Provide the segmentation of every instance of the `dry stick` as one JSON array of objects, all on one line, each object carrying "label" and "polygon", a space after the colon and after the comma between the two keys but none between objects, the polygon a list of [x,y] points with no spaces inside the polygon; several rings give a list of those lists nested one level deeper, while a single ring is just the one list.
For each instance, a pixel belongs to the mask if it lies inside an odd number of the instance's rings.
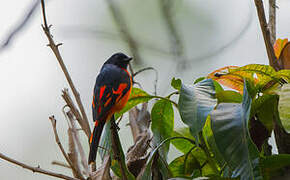
[{"label": "dry stick", "polygon": [[50,119],[52,124],[53,130],[55,136],[55,140],[59,147],[63,155],[68,163],[72,169],[74,174],[76,174],[78,178],[84,179],[81,173],[77,171],[77,170],[72,163],[65,151],[59,139],[59,138],[56,128],[56,121],[54,117],[52,116],[48,118]]},{"label": "dry stick", "polygon": [[[79,173],[80,172],[81,172],[78,161],[78,154],[76,149],[75,144],[73,137],[73,133],[71,129],[72,128],[68,128],[67,132],[68,134],[68,139],[69,145],[68,156],[71,161],[73,165]],[[75,173],[74,175],[76,176]],[[74,174],[74,171],[73,172]]]},{"label": "dry stick", "polygon": [[74,122],[74,120],[73,113],[70,111],[66,113],[68,118],[70,122],[70,127],[72,131],[73,139],[73,140],[75,143],[77,147],[81,158],[81,162],[87,176],[89,175],[89,169],[87,160],[81,143],[80,140],[78,131],[76,130],[76,126]]},{"label": "dry stick", "polygon": [[276,0],[269,0],[269,20],[268,24],[270,32],[270,40],[272,45],[274,45],[276,38]]},{"label": "dry stick", "polygon": [[67,168],[71,169],[71,167],[65,163],[64,162],[56,161],[52,161],[51,163],[52,165],[56,165]]},{"label": "dry stick", "polygon": [[68,180],[79,180],[79,179],[71,177],[61,174],[46,170],[43,169],[38,166],[39,167],[33,167],[29,165],[23,163],[15,160],[11,158],[4,155],[5,154],[0,153],[0,158],[5,160],[9,162],[17,165],[22,167],[22,168],[30,170],[34,173],[34,172],[44,174],[46,175],[55,177]]},{"label": "dry stick", "polygon": [[112,2],[115,0],[108,0],[106,1],[112,14],[113,18],[113,19],[115,22],[123,40],[127,42],[130,50],[133,56],[135,61],[133,62],[139,63],[142,61],[141,58],[139,50],[139,47],[137,43],[131,34],[128,27],[124,17],[119,8],[116,2]]},{"label": "dry stick", "polygon": [[270,32],[266,22],[265,13],[264,9],[263,2],[262,0],[254,0],[255,2],[256,7],[259,20],[261,29],[263,34],[265,44],[268,57],[269,61],[269,63],[276,71],[280,68],[274,53],[274,50],[272,45],[271,42]]},{"label": "dry stick", "polygon": [[87,136],[90,137],[91,132],[90,129],[88,121],[82,102],[80,98],[80,95],[76,89],[70,76],[59,51],[59,46],[62,44],[55,44],[55,43],[50,32],[50,27],[48,27],[46,17],[44,0],[41,0],[43,16],[44,24],[42,27],[47,37],[49,42],[49,46],[55,55],[68,82],[70,86],[75,98],[81,112],[82,116],[82,124],[80,124],[84,130]]}]

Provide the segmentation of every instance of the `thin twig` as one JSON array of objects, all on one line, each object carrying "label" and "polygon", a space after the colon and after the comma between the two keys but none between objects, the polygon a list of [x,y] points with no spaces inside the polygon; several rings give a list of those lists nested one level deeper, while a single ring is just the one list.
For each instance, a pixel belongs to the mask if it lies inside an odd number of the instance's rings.
[{"label": "thin twig", "polygon": [[135,76],[142,72],[149,70],[153,70],[155,73],[154,89],[154,95],[157,95],[157,90],[158,76],[158,72],[155,68],[151,67],[146,67],[148,68],[144,68],[132,74],[132,76],[133,80]]},{"label": "thin twig", "polygon": [[68,89],[64,88],[62,91],[62,97],[74,115],[76,119],[79,123],[81,127],[85,132],[85,133],[89,139],[90,136],[90,131],[88,131],[89,129],[86,124],[82,119],[81,115],[79,111],[76,107],[68,91]]},{"label": "thin twig", "polygon": [[265,13],[264,9],[263,2],[262,0],[254,0],[255,2],[256,7],[259,20],[261,29],[263,34],[265,46],[266,46],[267,56],[268,54],[269,63],[276,71],[280,69],[281,68],[279,65],[274,53],[274,50],[271,42],[271,38],[270,33],[266,20]]},{"label": "thin twig", "polygon": [[77,90],[73,83],[73,82],[65,65],[61,55],[59,51],[59,46],[62,44],[55,44],[55,43],[50,32],[50,28],[47,23],[45,9],[45,5],[44,0],[41,0],[41,1],[43,16],[44,25],[42,27],[47,37],[49,42],[49,46],[55,55],[64,74],[72,91],[77,103],[79,108],[82,115],[82,120],[85,127],[82,127],[87,135],[89,137],[91,133],[89,125],[87,116],[84,109],[80,96],[80,95]]},{"label": "thin twig", "polygon": [[24,29],[24,28],[28,23],[38,6],[40,2],[40,0],[34,0],[34,1],[31,6],[32,7],[29,7],[27,12],[26,14],[21,16],[22,19],[21,19],[20,23],[15,26],[12,30],[4,41],[0,46],[0,51],[1,53],[3,49],[7,47],[10,43],[16,36],[20,31]]},{"label": "thin twig", "polygon": [[77,170],[72,163],[64,149],[59,139],[59,138],[56,127],[56,121],[54,117],[55,116],[53,116],[49,117],[49,118],[52,124],[53,130],[55,136],[55,140],[59,147],[63,155],[68,163],[72,169],[75,175],[76,173],[77,177],[82,178],[80,179],[84,179],[81,173],[77,171]]},{"label": "thin twig", "polygon": [[57,161],[52,161],[51,164],[54,165],[55,165],[67,168],[71,169],[71,167],[70,166],[63,162]]},{"label": "thin twig", "polygon": [[139,50],[139,46],[135,40],[130,32],[127,24],[123,15],[120,10],[120,9],[117,4],[114,0],[108,0],[106,1],[112,14],[113,20],[114,20],[121,35],[122,39],[128,43],[128,46],[134,58],[134,62],[137,63],[141,63],[142,61]]},{"label": "thin twig", "polygon": [[22,168],[30,170],[34,173],[34,172],[44,174],[50,176],[56,177],[61,179],[72,180],[79,180],[79,179],[71,177],[61,174],[46,170],[45,170],[41,168],[39,167],[41,166],[33,167],[31,166],[15,160],[1,153],[0,154],[0,158],[5,160],[9,162],[17,165],[22,167]]},{"label": "thin twig", "polygon": [[276,38],[276,0],[269,0],[269,20],[268,24],[270,32],[270,40],[272,45],[274,45]]}]

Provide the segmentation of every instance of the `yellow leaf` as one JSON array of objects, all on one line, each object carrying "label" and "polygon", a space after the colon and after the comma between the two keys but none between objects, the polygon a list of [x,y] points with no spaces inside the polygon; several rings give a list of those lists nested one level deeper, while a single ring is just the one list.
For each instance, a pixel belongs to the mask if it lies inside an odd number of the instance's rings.
[{"label": "yellow leaf", "polygon": [[282,39],[278,38],[280,39],[277,39],[274,45],[274,49],[275,55],[277,58],[278,60],[280,56],[280,55],[282,51],[282,50],[288,41],[288,38]]}]

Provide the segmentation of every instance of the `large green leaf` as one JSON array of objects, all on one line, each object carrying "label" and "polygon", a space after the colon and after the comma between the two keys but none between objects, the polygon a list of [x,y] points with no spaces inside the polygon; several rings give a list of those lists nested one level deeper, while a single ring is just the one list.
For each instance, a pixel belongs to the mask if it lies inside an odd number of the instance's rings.
[{"label": "large green leaf", "polygon": [[[186,153],[190,151],[194,145],[186,140],[182,139],[176,139],[175,141],[171,141],[171,142],[175,147],[176,148],[180,151],[184,153]],[[174,131],[173,130],[172,137],[186,137],[190,139],[194,140],[194,138],[190,133],[190,131],[188,127],[182,127],[184,128],[179,128]]]},{"label": "large green leaf", "polygon": [[215,90],[213,82],[211,79],[207,79],[198,83],[193,86],[190,86],[182,84],[180,92],[179,103],[178,101],[178,106],[182,121],[189,126],[191,134],[195,137],[196,140],[198,140],[198,134],[202,129],[205,123],[207,117],[209,113],[213,110],[217,103],[217,99],[215,97]]},{"label": "large green leaf", "polygon": [[[170,137],[171,137],[172,132],[174,127],[174,113],[172,105],[169,101],[161,99],[156,102],[153,107],[151,111],[151,118],[152,122],[151,129],[153,133],[153,143],[155,147],[159,144],[164,140]],[[160,149],[160,153],[164,159],[167,159],[167,156],[169,148],[169,144],[166,144]]]},{"label": "large green leaf", "polygon": [[244,85],[243,100],[242,104],[236,103],[222,103],[218,105],[216,109],[212,112],[211,117],[212,129],[217,147],[218,147],[219,151],[228,165],[233,171],[232,177],[236,177],[240,176],[241,180],[255,179],[260,177],[260,173],[256,171],[257,165],[257,160],[259,156],[259,152],[251,140],[248,129],[248,125],[249,117],[251,106],[251,99],[247,91],[246,85]]},{"label": "large green leaf", "polygon": [[290,155],[288,154],[280,154],[278,155],[274,155],[270,156],[262,157],[260,161],[260,165],[263,173],[264,179],[267,180],[273,179],[272,177],[279,174],[283,167],[290,166]]},{"label": "large green leaf", "polygon": [[172,140],[179,139],[184,139],[192,143],[193,144],[195,143],[190,139],[183,137],[171,137],[169,138],[168,138],[161,142],[156,148],[152,150],[147,160],[145,169],[143,174],[141,178],[141,180],[151,180],[152,178],[152,164],[157,153],[160,148],[166,143]]},{"label": "large green leaf", "polygon": [[242,101],[242,95],[239,93],[238,92],[229,90],[225,90],[225,91],[218,92],[217,91],[216,96],[218,100],[218,103],[241,103]]},{"label": "large green leaf", "polygon": [[285,130],[289,133],[290,133],[290,86],[289,84],[285,84],[282,88],[280,92],[279,93],[280,96],[279,101],[278,109],[281,122]]},{"label": "large green leaf", "polygon": [[266,94],[262,96],[261,96],[255,100],[252,104],[253,104],[253,107],[251,109],[251,116],[255,114],[252,113],[255,113],[258,117],[259,121],[266,127],[269,133],[273,130],[274,122],[274,115],[277,111],[277,96],[275,95],[270,95]]},{"label": "large green leaf", "polygon": [[193,172],[195,169],[199,169],[201,168],[199,163],[197,159],[193,154],[194,153],[189,152],[188,154],[185,154],[175,159],[170,163],[169,167],[172,173],[173,177],[191,177]]},{"label": "large green leaf", "polygon": [[153,98],[155,97],[150,95],[149,94],[142,90],[138,88],[132,88],[132,89],[129,100],[128,101],[126,104],[126,105],[120,112],[116,113],[115,114],[115,119],[117,119],[123,114],[135,106],[141,103],[147,102]]}]

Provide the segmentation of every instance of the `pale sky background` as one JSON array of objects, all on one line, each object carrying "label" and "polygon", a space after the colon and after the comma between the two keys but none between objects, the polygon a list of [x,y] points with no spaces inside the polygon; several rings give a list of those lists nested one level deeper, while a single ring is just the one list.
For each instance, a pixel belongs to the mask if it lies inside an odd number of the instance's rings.
[{"label": "pale sky background", "polygon": [[[50,165],[53,160],[65,161],[54,140],[54,136],[48,117],[54,113],[57,120],[57,128],[63,144],[67,148],[67,139],[66,135],[67,126],[61,110],[64,103],[61,97],[61,89],[68,86],[56,60],[50,49],[46,46],[47,40],[41,28],[42,19],[40,15],[40,7],[38,7],[27,27],[13,39],[12,44],[0,54],[0,82],[1,86],[0,95],[0,152],[28,164],[59,172],[71,174],[64,169]],[[143,67],[151,66],[157,69],[159,74],[158,93],[164,95],[172,91],[170,84],[171,77],[181,77],[184,82],[191,83],[194,79],[205,75],[218,68],[229,65],[243,65],[251,63],[268,63],[263,40],[257,18],[253,0],[221,0],[217,1],[205,0],[183,0],[175,6],[175,18],[185,46],[186,57],[191,60],[186,70],[178,70],[177,63],[171,57],[143,48],[141,54],[144,60],[144,64],[134,68],[137,70]],[[130,54],[126,45],[119,40],[105,38],[96,32],[100,30],[116,33],[105,1],[82,0],[50,0],[47,4],[47,15],[49,24],[53,24],[52,32],[56,41],[64,43],[60,49],[65,63],[80,94],[91,124],[91,96],[96,76],[103,62],[112,54],[120,51]],[[139,0],[122,0],[121,8],[125,15],[133,34],[144,44],[153,45],[168,50],[169,44],[166,28],[160,16],[156,1],[152,0],[143,1]],[[1,2],[0,11],[0,40],[4,40],[7,34],[23,16],[33,0],[11,0]],[[0,179],[49,180],[51,177],[28,171],[0,159]],[[279,0],[277,12],[277,37],[290,37],[290,0]],[[153,93],[153,85],[154,73],[147,72],[137,78],[148,92]],[[122,127],[128,122],[125,118],[121,124],[120,134],[124,136],[130,132],[128,127]],[[228,44],[231,45],[210,58],[200,59],[206,55],[217,51]],[[132,140],[128,138],[122,138],[125,150],[132,144]],[[177,121],[175,126],[182,126],[181,122]],[[176,152],[172,151],[170,159],[174,157]],[[84,145],[88,140],[83,137]],[[242,31],[242,37],[237,38]],[[229,43],[234,39],[236,39],[233,43]],[[179,118],[178,113],[175,118]]]}]

